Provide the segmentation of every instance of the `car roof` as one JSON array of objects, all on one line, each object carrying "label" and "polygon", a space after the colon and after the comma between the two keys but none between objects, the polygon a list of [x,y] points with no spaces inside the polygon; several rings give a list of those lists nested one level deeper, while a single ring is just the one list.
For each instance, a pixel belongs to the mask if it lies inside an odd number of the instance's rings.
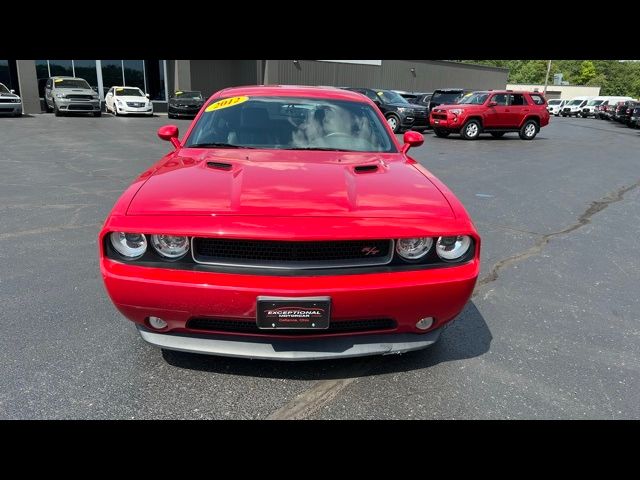
[{"label": "car roof", "polygon": [[358,101],[363,102],[363,97],[360,93],[342,89],[335,87],[303,86],[299,85],[272,85],[266,86],[262,85],[240,86],[227,88],[215,93],[213,96],[219,97],[240,96],[279,96],[300,97],[327,98]]}]

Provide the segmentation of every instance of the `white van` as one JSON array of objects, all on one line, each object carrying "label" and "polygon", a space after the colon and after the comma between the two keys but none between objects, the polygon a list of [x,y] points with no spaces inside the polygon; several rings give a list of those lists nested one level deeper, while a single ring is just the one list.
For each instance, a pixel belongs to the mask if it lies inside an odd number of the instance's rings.
[{"label": "white van", "polygon": [[547,103],[547,108],[550,114],[557,116],[559,115],[562,108],[569,100],[565,99],[550,99]]},{"label": "white van", "polygon": [[614,104],[621,101],[634,100],[630,97],[604,96],[597,96],[599,97],[594,97],[585,104],[580,114],[584,119],[590,116],[596,117],[598,112],[597,107],[607,101],[609,105]]},{"label": "white van", "polygon": [[581,113],[583,108],[588,102],[595,97],[582,96],[573,98],[563,106],[561,112],[560,112],[563,117],[570,116],[574,116],[578,117]]}]

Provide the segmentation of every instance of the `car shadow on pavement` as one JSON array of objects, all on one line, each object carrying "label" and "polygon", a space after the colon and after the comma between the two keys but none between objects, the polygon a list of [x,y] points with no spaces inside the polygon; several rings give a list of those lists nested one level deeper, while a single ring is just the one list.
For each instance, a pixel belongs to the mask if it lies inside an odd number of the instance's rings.
[{"label": "car shadow on pavement", "polygon": [[442,332],[439,342],[427,349],[398,355],[363,357],[359,358],[297,362],[289,362],[222,357],[163,350],[162,355],[166,362],[174,367],[223,374],[309,381],[316,381],[359,377],[427,368],[442,363],[476,357],[488,352],[492,339],[492,335],[484,319],[474,303],[470,301],[454,322]]}]

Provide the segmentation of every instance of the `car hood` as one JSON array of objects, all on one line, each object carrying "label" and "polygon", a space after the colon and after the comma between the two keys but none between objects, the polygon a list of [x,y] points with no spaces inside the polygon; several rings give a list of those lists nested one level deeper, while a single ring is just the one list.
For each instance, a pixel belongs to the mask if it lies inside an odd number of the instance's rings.
[{"label": "car hood", "polygon": [[447,111],[453,109],[478,110],[486,108],[482,105],[468,104],[443,104],[435,107],[433,109],[443,110]]},{"label": "car hood", "polygon": [[115,96],[116,100],[120,100],[126,102],[132,102],[141,103],[150,102],[149,98],[137,96]]},{"label": "car hood", "polygon": [[98,95],[97,92],[92,89],[74,88],[59,88],[54,90],[55,93],[62,93],[66,95],[73,94],[94,95]]},{"label": "car hood", "polygon": [[[325,216],[411,218],[455,218],[447,200],[436,186],[407,160],[399,154],[384,154],[343,152],[299,151],[196,149],[183,148],[155,171],[140,189],[129,205],[127,215],[251,215],[274,216]],[[378,170],[357,174],[353,168],[361,165],[376,165]],[[211,161],[231,165],[230,169],[210,168]]]},{"label": "car hood", "polygon": [[18,95],[10,93],[0,93],[0,97],[3,98],[20,98]]},{"label": "car hood", "polygon": [[188,105],[200,105],[204,103],[203,99],[200,100],[191,98],[172,98],[168,101],[171,103],[176,103]]}]

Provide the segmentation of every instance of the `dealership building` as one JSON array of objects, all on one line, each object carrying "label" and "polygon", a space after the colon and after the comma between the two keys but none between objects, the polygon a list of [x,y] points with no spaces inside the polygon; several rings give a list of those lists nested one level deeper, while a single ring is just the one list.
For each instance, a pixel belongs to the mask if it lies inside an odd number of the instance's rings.
[{"label": "dealership building", "polygon": [[415,60],[156,60],[0,60],[0,82],[22,96],[24,113],[38,113],[44,110],[43,96],[46,79],[51,76],[74,76],[84,78],[99,94],[102,100],[110,87],[115,85],[136,86],[149,95],[157,112],[165,111],[169,96],[176,90],[200,90],[206,97],[223,88],[240,85],[271,84],[340,86],[364,87],[421,92],[430,92],[438,88],[493,89],[504,89],[507,83],[508,69],[446,61]]}]

